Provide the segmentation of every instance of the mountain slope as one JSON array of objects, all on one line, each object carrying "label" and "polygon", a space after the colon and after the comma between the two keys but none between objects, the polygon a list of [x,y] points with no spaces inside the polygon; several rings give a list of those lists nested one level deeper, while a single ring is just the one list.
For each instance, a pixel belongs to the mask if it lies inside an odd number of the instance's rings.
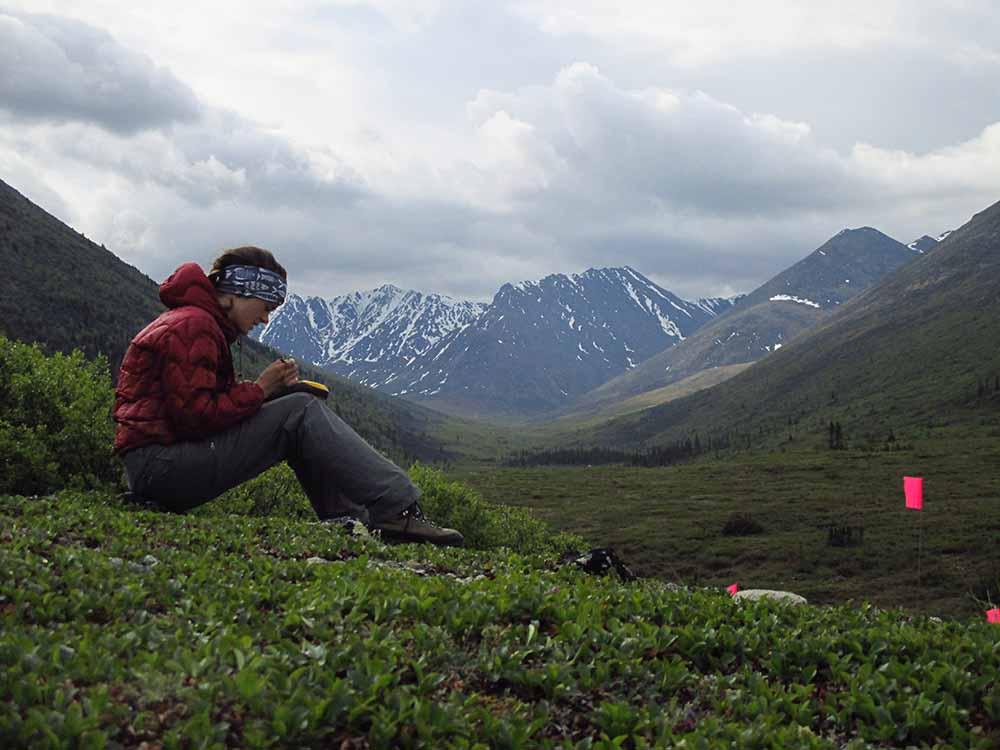
[{"label": "mountain slope", "polygon": [[924,235],[908,244],[907,247],[912,250],[921,254],[926,252],[938,244],[939,240],[928,235]]},{"label": "mountain slope", "polygon": [[[68,352],[77,347],[91,357],[101,354],[108,356],[113,378],[131,338],[164,309],[158,298],[158,284],[102,247],[97,245],[32,203],[7,184],[0,181],[0,259],[4,270],[0,275],[0,333],[12,339],[43,344],[47,350]],[[302,366],[302,376],[326,383],[331,389],[331,406],[375,446],[394,456],[430,460],[444,458],[444,451],[434,433],[444,425],[445,417],[426,408],[378,393],[318,369]],[[238,366],[242,363],[243,377],[253,378],[281,353],[248,339],[234,357]]]},{"label": "mountain slope", "polygon": [[579,275],[554,274],[539,281],[503,285],[489,307],[474,323],[449,335],[412,366],[410,379],[400,379],[400,394],[443,410],[479,416],[515,416],[536,414],[561,405],[611,377],[638,364],[654,354],[681,341],[731,305],[728,300],[684,301],[629,267],[593,269]]},{"label": "mountain slope", "polygon": [[586,437],[600,443],[650,444],[674,439],[697,430],[703,435],[739,433],[778,436],[803,419],[807,430],[821,435],[829,420],[841,421],[855,440],[877,443],[891,430],[952,423],[975,425],[996,419],[1000,398],[977,385],[1000,374],[1000,232],[1000,202],[983,211],[931,249],[857,297],[804,336],[725,383],[692,396],[610,422]]},{"label": "mountain slope", "polygon": [[630,268],[592,269],[580,275],[552,275],[540,281],[503,285],[489,306],[385,286],[368,292],[358,292],[329,300],[291,297],[260,334],[261,340],[297,357],[389,394],[403,396],[445,411],[474,416],[516,416],[535,413],[558,405],[691,335],[693,331],[732,306],[732,299],[707,299],[693,303],[680,299]]},{"label": "mountain slope", "polygon": [[446,296],[402,290],[390,284],[371,291],[353,293],[326,301],[318,297],[302,298],[292,294],[256,338],[303,361],[310,362],[364,385],[385,387],[415,360],[425,354],[446,335],[472,322],[486,309],[486,304],[454,300]]},{"label": "mountain slope", "polygon": [[915,252],[874,229],[843,230],[812,253],[741,299],[733,309],[705,326],[687,340],[652,357],[640,366],[605,383],[578,399],[565,412],[584,412],[666,386],[709,368],[754,362],[776,351],[829,315],[839,306],[916,256]]},{"label": "mountain slope", "polygon": [[163,309],[159,301],[155,282],[101,246],[96,245],[31,202],[6,183],[0,181],[0,258],[3,268],[0,278],[0,331],[10,338],[40,342],[53,351],[68,351],[77,347],[91,358],[101,353],[108,357],[115,373],[132,336]]}]

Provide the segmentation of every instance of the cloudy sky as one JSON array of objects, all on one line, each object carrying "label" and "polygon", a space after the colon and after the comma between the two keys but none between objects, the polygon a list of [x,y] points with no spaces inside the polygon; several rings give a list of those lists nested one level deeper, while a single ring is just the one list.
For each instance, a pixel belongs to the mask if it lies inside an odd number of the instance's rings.
[{"label": "cloudy sky", "polygon": [[293,291],[326,296],[388,284],[488,301],[501,283],[627,263],[687,299],[749,291],[845,227],[874,226],[903,242],[956,227],[1000,198],[1000,14],[993,0],[842,0],[838,3],[587,0],[452,2],[443,0],[241,0],[155,2],[106,0],[0,0],[0,179],[159,281],[186,259],[208,264],[220,248],[253,243],[273,249],[289,270]]}]

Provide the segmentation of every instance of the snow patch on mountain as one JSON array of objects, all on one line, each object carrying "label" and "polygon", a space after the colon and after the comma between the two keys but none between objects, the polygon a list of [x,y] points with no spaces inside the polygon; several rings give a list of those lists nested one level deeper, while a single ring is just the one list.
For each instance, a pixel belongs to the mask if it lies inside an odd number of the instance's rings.
[{"label": "snow patch on mountain", "polygon": [[[928,235],[924,235],[919,238],[909,243],[906,247],[915,253],[922,254],[928,251],[938,244],[940,238],[934,238]],[[940,236],[941,238],[946,237],[950,232]]]},{"label": "snow patch on mountain", "polygon": [[555,407],[683,340],[703,324],[730,309],[739,298],[709,298],[689,303],[627,267],[590,269],[580,274],[554,274],[539,280],[503,284],[490,304],[464,302],[437,295],[405,290],[389,285],[328,300],[291,295],[259,337],[279,350],[385,392],[437,403],[453,399],[529,412]]},{"label": "snow patch on mountain", "polygon": [[[351,376],[366,372],[358,382],[386,384],[398,377],[397,373],[409,366],[449,334],[476,319],[486,308],[486,304],[455,300],[446,296],[401,289],[392,285],[385,285],[376,289],[356,292],[327,300],[317,297],[304,298],[291,294],[256,338],[284,352],[299,356],[312,363]],[[373,374],[365,363],[378,364],[391,370]]]},{"label": "snow patch on mountain", "polygon": [[807,299],[805,299],[790,295],[775,295],[770,297],[770,301],[790,301],[796,303],[802,304],[816,308],[821,308],[819,304]]}]

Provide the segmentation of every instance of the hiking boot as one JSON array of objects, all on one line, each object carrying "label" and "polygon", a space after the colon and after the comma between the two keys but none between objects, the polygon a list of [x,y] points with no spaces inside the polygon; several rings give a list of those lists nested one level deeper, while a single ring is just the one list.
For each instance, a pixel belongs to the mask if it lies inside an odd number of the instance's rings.
[{"label": "hiking boot", "polygon": [[456,530],[438,526],[429,521],[424,515],[418,503],[414,502],[394,517],[377,523],[372,526],[372,531],[377,532],[385,541],[394,542],[429,543],[441,546],[463,546],[464,538],[461,533]]}]

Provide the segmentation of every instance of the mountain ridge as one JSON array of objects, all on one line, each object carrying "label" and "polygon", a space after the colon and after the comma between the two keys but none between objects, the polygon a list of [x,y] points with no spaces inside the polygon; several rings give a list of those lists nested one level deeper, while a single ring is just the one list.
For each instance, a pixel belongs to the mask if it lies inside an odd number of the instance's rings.
[{"label": "mountain ridge", "polygon": [[[589,269],[579,274],[550,274],[541,279],[502,284],[489,304],[463,302],[407,290],[396,292],[422,304],[409,308],[405,323],[380,312],[392,325],[370,327],[355,339],[348,340],[352,320],[349,315],[307,314],[297,301],[276,313],[260,338],[289,353],[299,352],[314,362],[380,390],[461,415],[493,418],[537,413],[557,405],[679,341],[735,304],[732,298],[706,298],[691,303],[662,288],[629,266]],[[376,290],[337,297],[326,303],[314,297],[310,303],[319,312],[343,305],[344,298],[370,298]],[[417,326],[413,337],[423,344],[403,351],[402,339]],[[443,301],[433,311],[424,303],[436,300]],[[440,323],[442,313],[453,314],[445,326]],[[422,326],[435,326],[433,335],[426,335]],[[381,305],[383,309],[394,301],[386,298]]]},{"label": "mountain ridge", "polygon": [[740,299],[730,310],[702,328],[692,338],[654,356],[638,367],[602,384],[562,410],[561,414],[592,410],[599,405],[631,398],[648,391],[656,390],[689,377],[702,370],[757,361],[780,349],[838,307],[895,269],[917,257],[917,253],[874,228],[843,229],[813,251]]},{"label": "mountain ridge", "polygon": [[[443,295],[427,294],[390,285],[384,285],[372,290],[358,291],[326,300],[316,296],[303,298],[291,293],[279,312],[275,313],[266,327],[252,335],[299,359],[330,369],[355,382],[376,388],[387,385],[394,373],[424,354],[442,338],[455,329],[469,323],[485,309],[486,304],[460,301]],[[304,317],[307,326],[301,324]]]},{"label": "mountain ridge", "polygon": [[934,247],[869,288],[791,344],[719,386],[608,423],[578,438],[589,442],[646,444],[672,440],[695,431],[719,434],[753,430],[763,435],[776,435],[805,418],[813,430],[824,430],[827,422],[835,419],[865,442],[883,440],[889,431],[922,424],[974,423],[980,414],[996,415],[1000,400],[977,393],[977,384],[1000,375],[1000,332],[994,322],[1000,314],[1000,201],[978,213]]}]

